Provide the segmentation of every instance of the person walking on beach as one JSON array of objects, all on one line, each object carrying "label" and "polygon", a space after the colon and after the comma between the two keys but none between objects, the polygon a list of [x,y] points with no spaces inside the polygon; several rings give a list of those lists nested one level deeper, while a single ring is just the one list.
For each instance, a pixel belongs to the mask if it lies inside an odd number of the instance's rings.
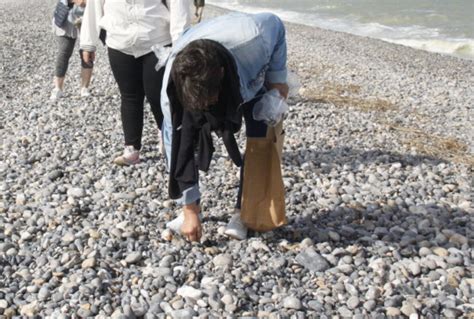
[{"label": "person walking on beach", "polygon": [[[188,30],[175,44],[166,64],[161,92],[161,106],[164,118],[162,131],[166,157],[169,168],[169,195],[183,205],[183,211],[179,216],[167,224],[168,228],[184,235],[189,241],[198,241],[202,236],[200,198],[197,167],[205,172],[209,167],[213,151],[211,130],[221,137],[232,160],[242,168],[242,159],[234,135],[241,128],[242,116],[245,120],[247,137],[264,137],[267,131],[267,126],[264,122],[253,120],[252,110],[256,102],[267,90],[276,89],[283,98],[288,96],[287,73],[287,52],[284,25],[278,17],[270,13],[254,14],[233,13],[203,22]],[[234,213],[225,232],[228,236],[238,239],[246,239],[247,229],[240,219],[240,212],[242,188],[242,174]]]},{"label": "person walking on beach", "polygon": [[191,12],[189,0],[145,0],[138,1],[117,0],[90,0],[84,14],[83,25],[80,40],[80,46],[83,51],[84,60],[88,62],[94,61],[96,48],[101,33],[101,29],[106,31],[106,37],[105,42],[108,48],[108,55],[114,77],[118,85],[121,97],[121,117],[124,134],[124,153],[113,160],[116,165],[131,165],[139,163],[143,127],[144,105],[144,97],[148,101],[157,124],[161,127],[160,92],[156,88],[160,86],[161,78],[155,68],[158,61],[151,48],[153,45],[164,46],[170,46],[190,23],[191,17]]},{"label": "person walking on beach", "polygon": [[[63,5],[69,9],[66,20],[62,24],[61,26],[58,26],[54,18],[52,24],[54,33],[56,37],[58,45],[58,53],[55,66],[55,74],[53,82],[54,86],[50,96],[51,100],[55,101],[63,96],[65,77],[67,71],[70,58],[73,52],[76,40],[78,36],[81,25],[82,18],[86,4],[86,0],[75,0],[71,1],[65,0],[59,0]],[[81,83],[80,94],[82,97],[86,97],[90,95],[88,88],[92,77],[93,64],[92,60],[87,62],[83,60],[81,51],[78,52],[81,58]]]},{"label": "person walking on beach", "polygon": [[195,12],[196,22],[198,23],[202,20],[202,16],[205,4],[205,0],[194,0]]}]

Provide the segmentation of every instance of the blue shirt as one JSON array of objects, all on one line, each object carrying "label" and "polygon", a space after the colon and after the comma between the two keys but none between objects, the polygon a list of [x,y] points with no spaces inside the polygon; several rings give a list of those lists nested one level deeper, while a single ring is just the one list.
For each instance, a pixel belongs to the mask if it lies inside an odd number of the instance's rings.
[{"label": "blue shirt", "polygon": [[[268,13],[255,14],[231,13],[201,23],[187,30],[174,44],[166,65],[161,93],[161,106],[164,118],[162,128],[163,140],[167,161],[170,162],[172,136],[171,115],[169,101],[166,91],[173,61],[177,54],[191,42],[200,39],[209,39],[220,43],[231,53],[235,60],[240,81],[240,92],[244,103],[250,101],[262,88],[265,82],[274,83],[286,83],[287,71],[286,65],[287,61],[287,52],[284,25],[276,15]],[[183,196],[178,202],[185,204],[196,202],[200,197],[198,184],[184,191]]]}]

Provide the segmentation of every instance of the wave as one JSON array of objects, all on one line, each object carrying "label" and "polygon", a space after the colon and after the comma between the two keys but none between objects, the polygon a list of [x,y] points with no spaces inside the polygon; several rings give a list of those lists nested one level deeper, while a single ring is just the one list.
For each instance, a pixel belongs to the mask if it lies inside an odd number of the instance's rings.
[{"label": "wave", "polygon": [[474,60],[474,41],[469,39],[392,39],[384,38],[385,41],[427,51],[451,55],[461,58],[472,60]]},{"label": "wave", "polygon": [[389,42],[403,45],[427,51],[450,55],[470,60],[474,60],[474,39],[452,38],[443,35],[439,29],[417,25],[405,26],[390,26],[375,22],[362,23],[348,17],[343,19],[328,16],[324,16],[314,12],[303,13],[289,10],[259,7],[254,7],[240,4],[236,1],[216,1],[214,0],[207,3],[227,9],[241,11],[250,13],[267,12],[272,12],[276,14],[285,21],[301,24],[368,37],[380,39]]}]

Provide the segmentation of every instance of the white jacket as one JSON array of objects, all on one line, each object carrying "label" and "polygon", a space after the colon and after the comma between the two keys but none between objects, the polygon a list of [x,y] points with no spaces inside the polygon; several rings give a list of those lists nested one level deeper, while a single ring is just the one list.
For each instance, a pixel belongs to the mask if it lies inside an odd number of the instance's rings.
[{"label": "white jacket", "polygon": [[91,52],[95,51],[99,41],[100,28],[107,30],[106,46],[137,58],[151,52],[152,45],[168,45],[175,41],[184,30],[189,26],[191,19],[191,10],[189,0],[167,0],[167,7],[159,0],[88,0],[83,18],[80,36],[80,48]]}]

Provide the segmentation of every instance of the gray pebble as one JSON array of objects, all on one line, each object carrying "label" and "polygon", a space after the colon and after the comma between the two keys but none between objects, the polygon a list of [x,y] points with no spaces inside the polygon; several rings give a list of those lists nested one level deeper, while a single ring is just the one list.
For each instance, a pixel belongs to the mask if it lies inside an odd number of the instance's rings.
[{"label": "gray pebble", "polygon": [[298,310],[301,309],[302,305],[300,300],[297,298],[292,296],[288,296],[283,299],[283,307],[289,309],[294,309]]}]

